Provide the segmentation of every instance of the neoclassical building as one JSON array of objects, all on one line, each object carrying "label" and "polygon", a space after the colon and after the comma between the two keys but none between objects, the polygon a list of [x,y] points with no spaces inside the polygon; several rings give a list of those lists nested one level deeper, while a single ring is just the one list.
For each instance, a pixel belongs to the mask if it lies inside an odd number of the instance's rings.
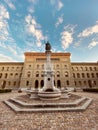
[{"label": "neoclassical building", "polygon": [[[37,52],[25,52],[24,55],[25,55],[25,59],[24,62],[0,62],[0,87],[3,88],[10,88],[14,89],[21,88],[39,88],[43,87],[44,83],[44,65],[46,60],[46,56],[45,53]],[[54,84],[59,88],[74,87],[78,88],[89,87],[98,87],[98,62],[94,63],[83,63],[71,62],[70,58],[71,54],[69,53],[53,53],[52,51],[51,56],[51,61],[53,66],[54,74]]]}]

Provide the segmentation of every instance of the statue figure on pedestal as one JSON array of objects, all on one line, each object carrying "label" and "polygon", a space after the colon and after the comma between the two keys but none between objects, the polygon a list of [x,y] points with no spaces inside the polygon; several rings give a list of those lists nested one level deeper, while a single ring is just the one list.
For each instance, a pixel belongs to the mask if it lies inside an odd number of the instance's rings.
[{"label": "statue figure on pedestal", "polygon": [[51,46],[49,42],[47,41],[45,48],[46,51],[50,51],[51,50]]}]

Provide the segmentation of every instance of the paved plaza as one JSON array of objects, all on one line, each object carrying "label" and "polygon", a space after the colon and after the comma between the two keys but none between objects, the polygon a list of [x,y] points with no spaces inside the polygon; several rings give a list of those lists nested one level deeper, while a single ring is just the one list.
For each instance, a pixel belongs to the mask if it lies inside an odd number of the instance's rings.
[{"label": "paved plaza", "polygon": [[94,99],[92,103],[85,111],[81,112],[41,112],[35,113],[17,114],[14,112],[7,106],[1,101],[3,101],[13,97],[15,97],[19,95],[23,95],[26,93],[22,93],[12,92],[13,93],[1,94],[0,95],[0,130],[98,130],[98,95],[97,93],[93,93],[75,92],[74,94],[80,95],[82,96],[86,96]]}]

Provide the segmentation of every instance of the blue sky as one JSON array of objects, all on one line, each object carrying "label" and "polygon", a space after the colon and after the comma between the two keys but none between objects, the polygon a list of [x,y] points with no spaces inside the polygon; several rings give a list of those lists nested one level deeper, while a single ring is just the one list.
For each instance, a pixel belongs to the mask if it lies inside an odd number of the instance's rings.
[{"label": "blue sky", "polygon": [[49,41],[52,47],[52,51],[55,52],[70,52],[71,54],[71,61],[74,62],[97,62],[98,60],[98,0],[0,0],[0,62],[3,61],[24,61],[24,52],[28,52],[30,51],[35,52],[35,51],[39,52],[43,52],[45,51],[44,46],[45,48],[45,41]]}]

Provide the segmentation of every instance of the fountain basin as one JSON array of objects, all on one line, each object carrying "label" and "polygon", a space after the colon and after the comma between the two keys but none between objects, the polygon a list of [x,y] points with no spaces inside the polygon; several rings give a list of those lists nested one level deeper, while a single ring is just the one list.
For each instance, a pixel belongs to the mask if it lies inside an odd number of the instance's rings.
[{"label": "fountain basin", "polygon": [[38,95],[41,100],[56,100],[60,98],[61,96],[61,92],[60,91],[46,92],[47,91],[43,92],[45,91],[41,91],[37,93],[39,94]]}]

